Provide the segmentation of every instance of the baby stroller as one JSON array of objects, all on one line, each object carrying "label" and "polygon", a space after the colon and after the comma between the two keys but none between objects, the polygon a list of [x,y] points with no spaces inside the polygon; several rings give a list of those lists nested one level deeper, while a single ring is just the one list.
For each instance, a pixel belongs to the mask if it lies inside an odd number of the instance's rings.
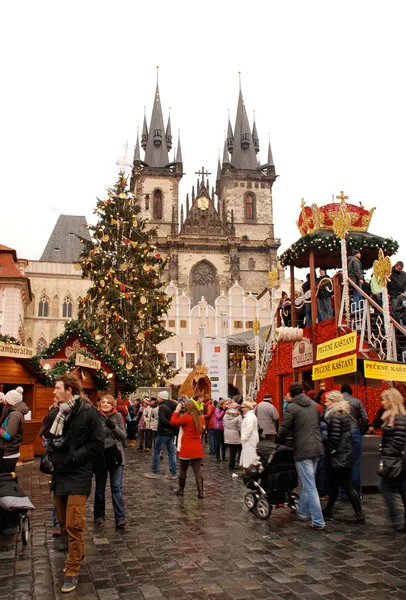
[{"label": "baby stroller", "polygon": [[14,473],[0,473],[0,539],[7,540],[13,539],[17,532],[21,537],[23,545],[27,545],[29,538],[31,529],[30,522],[29,511],[35,508],[30,500],[21,489],[18,485],[17,478]]},{"label": "baby stroller", "polygon": [[245,497],[245,505],[250,511],[254,511],[262,519],[268,519],[273,509],[288,506],[293,513],[297,511],[299,496],[292,491],[298,486],[298,477],[292,448],[281,445],[277,445],[264,439],[257,445],[257,452],[261,463],[252,465],[246,469],[243,475],[245,486],[250,490]]}]

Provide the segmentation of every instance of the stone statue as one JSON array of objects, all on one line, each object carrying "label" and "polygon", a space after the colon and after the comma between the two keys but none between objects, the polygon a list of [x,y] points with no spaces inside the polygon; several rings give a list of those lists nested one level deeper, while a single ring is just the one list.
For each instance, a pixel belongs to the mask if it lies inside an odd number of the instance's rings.
[{"label": "stone statue", "polygon": [[175,254],[172,254],[170,258],[168,270],[169,280],[172,281],[177,281],[178,279],[179,268],[178,259],[178,255],[174,253]]},{"label": "stone statue", "polygon": [[237,252],[233,252],[230,259],[230,272],[231,282],[232,284],[240,279],[240,260],[236,253]]}]

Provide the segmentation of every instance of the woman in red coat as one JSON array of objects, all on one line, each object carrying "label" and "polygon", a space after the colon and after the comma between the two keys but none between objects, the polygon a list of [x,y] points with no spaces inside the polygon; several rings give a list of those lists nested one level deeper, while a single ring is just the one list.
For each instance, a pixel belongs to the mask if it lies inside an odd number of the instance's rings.
[{"label": "woman in red coat", "polygon": [[[179,403],[171,417],[170,424],[177,427],[180,427],[178,439],[178,454],[180,461],[179,484],[179,489],[174,493],[183,497],[186,480],[186,475],[190,463],[195,476],[198,494],[198,498],[203,498],[203,477],[201,473],[201,464],[204,456],[203,445],[201,440],[204,424],[204,418],[200,415],[196,406],[193,401],[188,401],[183,405]],[[179,414],[183,408],[184,415]]]}]

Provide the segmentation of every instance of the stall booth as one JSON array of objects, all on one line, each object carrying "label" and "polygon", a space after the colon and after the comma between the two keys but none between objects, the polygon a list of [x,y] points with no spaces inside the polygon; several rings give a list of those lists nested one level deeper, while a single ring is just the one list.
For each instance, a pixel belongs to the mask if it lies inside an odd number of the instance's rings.
[{"label": "stall booth", "polygon": [[[273,341],[270,361],[258,394],[259,401],[267,393],[271,393],[282,415],[282,402],[289,389],[290,384],[297,381],[302,383],[305,391],[339,389],[344,382],[352,386],[354,395],[361,399],[365,406],[371,423],[380,407],[380,393],[390,385],[399,385],[401,390],[405,394],[403,383],[396,383],[396,377],[383,377],[374,381],[365,375],[364,361],[372,360],[384,362],[385,339],[366,330],[365,325],[371,313],[379,313],[380,308],[365,293],[363,297],[365,318],[361,319],[361,312],[357,307],[358,315],[346,315],[342,271],[344,256],[343,245],[336,233],[336,220],[343,204],[347,218],[346,250],[350,256],[354,249],[361,250],[363,270],[371,268],[378,255],[379,247],[389,256],[397,251],[397,242],[368,233],[368,228],[373,212],[345,202],[346,197],[341,193],[339,201],[319,208],[315,205],[308,207],[303,201],[297,224],[302,237],[281,256],[282,265],[290,267],[291,285],[291,295],[290,326],[303,328],[303,338],[298,342]],[[378,430],[375,436],[364,436],[363,475],[363,485],[376,485],[376,468],[380,438]],[[309,269],[310,278],[307,290],[295,298],[294,269]],[[319,294],[323,287],[327,289],[331,304],[331,317],[322,320],[318,307]],[[316,269],[328,270],[326,276],[321,277]],[[311,324],[307,326],[305,318],[306,313]]]},{"label": "stall booth", "polygon": [[34,456],[34,449],[35,441],[39,435],[42,423],[42,420],[35,415],[34,406],[35,408],[37,390],[42,387],[38,384],[35,375],[35,371],[29,360],[32,356],[34,351],[21,345],[0,342],[0,391],[5,393],[20,386],[24,389],[23,399],[29,409],[28,417],[32,417],[25,419],[24,428],[23,441],[20,448],[21,455],[20,460],[25,461],[32,460]]}]

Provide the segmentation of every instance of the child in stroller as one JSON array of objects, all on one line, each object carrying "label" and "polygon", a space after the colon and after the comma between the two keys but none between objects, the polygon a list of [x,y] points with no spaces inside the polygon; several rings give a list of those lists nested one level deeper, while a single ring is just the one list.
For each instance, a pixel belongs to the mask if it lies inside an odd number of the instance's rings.
[{"label": "child in stroller", "polygon": [[19,487],[15,473],[0,473],[0,539],[5,540],[9,540],[13,539],[17,532],[21,535],[21,538],[24,545],[28,542],[30,530],[30,519],[27,511],[35,508],[31,501]]},{"label": "child in stroller", "polygon": [[293,454],[293,449],[287,446],[277,445],[268,440],[261,440],[256,448],[261,463],[252,465],[246,469],[243,475],[245,486],[250,490],[245,497],[245,504],[250,511],[256,510],[257,515],[262,519],[267,519],[271,513],[273,508],[288,506],[292,512],[296,512],[299,500],[299,496],[292,491],[298,486],[298,477]]}]

